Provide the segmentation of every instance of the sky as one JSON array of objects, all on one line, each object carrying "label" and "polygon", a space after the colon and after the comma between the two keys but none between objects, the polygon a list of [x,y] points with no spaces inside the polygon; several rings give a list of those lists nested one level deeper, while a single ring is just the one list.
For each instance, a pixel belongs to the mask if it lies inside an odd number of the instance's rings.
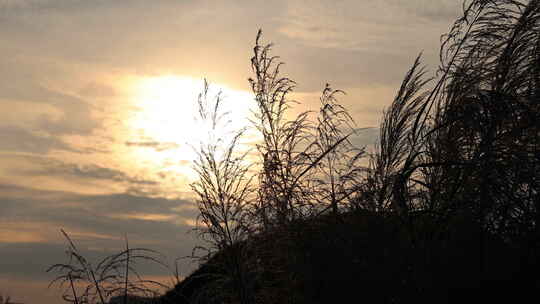
[{"label": "sky", "polygon": [[[189,255],[195,245],[201,244],[193,230],[197,211],[189,185],[195,178],[192,171],[193,143],[204,137],[204,130],[192,120],[197,95],[201,91],[203,79],[207,79],[213,91],[222,90],[233,122],[240,127],[248,125],[247,116],[253,100],[247,79],[251,76],[250,60],[257,30],[263,29],[263,41],[274,43],[273,51],[285,64],[281,72],[298,83],[293,98],[301,102],[294,111],[317,110],[320,93],[326,83],[347,93],[338,98],[356,120],[358,128],[367,128],[354,141],[359,145],[371,144],[375,140],[382,111],[391,101],[405,73],[420,52],[429,72],[435,73],[441,36],[461,13],[461,2],[456,0],[335,0],[216,1],[203,0],[0,0],[0,195],[0,294],[8,294],[17,302],[50,304],[62,302],[57,288],[46,289],[54,274],[44,272],[52,264],[66,262],[66,242],[59,230],[64,229],[87,257],[97,259],[122,249],[125,234],[133,246],[151,248],[164,253],[169,261]],[[152,278],[165,279],[169,270],[142,265],[143,270]],[[180,274],[187,275],[196,265],[183,259]]]}]

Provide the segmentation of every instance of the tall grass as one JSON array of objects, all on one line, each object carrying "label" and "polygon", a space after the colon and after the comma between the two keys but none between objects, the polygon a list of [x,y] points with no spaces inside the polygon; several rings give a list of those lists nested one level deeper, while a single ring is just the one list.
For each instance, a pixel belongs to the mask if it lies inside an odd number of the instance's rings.
[{"label": "tall grass", "polygon": [[5,295],[0,294],[0,304],[25,304],[23,303],[13,302],[10,296],[8,295],[3,296]]},{"label": "tall grass", "polygon": [[160,254],[156,251],[144,248],[130,248],[127,237],[125,239],[125,250],[106,257],[94,266],[86,259],[66,232],[62,229],[61,231],[68,243],[67,253],[69,262],[52,265],[46,272],[56,272],[60,274],[50,282],[49,287],[56,284],[65,289],[62,297],[64,301],[77,304],[91,304],[95,303],[102,304],[107,303],[113,296],[122,296],[124,304],[128,303],[128,297],[135,295],[154,297],[160,294],[156,290],[161,287],[168,287],[156,281],[143,279],[136,270],[135,265],[140,261],[148,261],[166,267]]},{"label": "tall grass", "polygon": [[[258,32],[251,62],[254,77],[249,79],[257,106],[252,124],[261,135],[262,141],[257,147],[260,157],[260,168],[255,185],[257,197],[246,218],[247,231],[280,231],[295,221],[320,215],[329,210],[336,216],[339,212],[339,204],[345,201],[351,210],[397,215],[413,247],[424,237],[440,237],[452,230],[457,218],[469,218],[483,229],[478,244],[482,257],[484,240],[495,235],[516,246],[526,246],[532,238],[538,248],[540,212],[539,187],[536,171],[540,168],[538,124],[533,123],[539,118],[540,56],[540,1],[492,0],[470,0],[463,3],[463,14],[442,38],[440,67],[436,75],[428,76],[418,56],[407,73],[392,103],[384,112],[376,152],[369,156],[370,168],[363,168],[355,162],[366,155],[348,141],[353,120],[335,98],[342,92],[327,85],[322,91],[320,112],[317,121],[309,120],[312,113],[303,112],[289,120],[286,112],[296,103],[289,98],[295,87],[295,82],[282,74],[279,57],[271,54],[272,44],[262,44],[262,34]],[[418,221],[427,221],[421,214],[428,214],[431,225],[422,224],[420,231]],[[212,212],[205,204],[200,213]],[[220,227],[222,223],[210,223],[210,226]],[[288,237],[274,232],[273,237]]]},{"label": "tall grass", "polygon": [[[284,281],[291,286],[298,286],[298,275],[290,270],[299,254],[286,250],[313,239],[311,233],[319,234],[310,222],[329,218],[345,222],[352,213],[374,215],[375,220],[365,217],[351,229],[371,229],[364,223],[371,221],[393,245],[381,244],[384,254],[394,257],[390,264],[401,268],[399,288],[413,288],[409,295],[431,287],[430,275],[437,270],[429,269],[431,258],[453,250],[441,251],[465,226],[478,249],[478,267],[482,268],[488,254],[486,244],[496,238],[499,248],[520,248],[525,261],[535,261],[540,255],[540,186],[537,172],[540,168],[540,130],[537,121],[540,116],[540,0],[470,0],[463,3],[463,14],[442,38],[439,70],[430,77],[422,65],[420,55],[416,57],[389,107],[384,111],[376,151],[369,155],[360,147],[355,147],[350,139],[354,131],[354,121],[337,99],[342,92],[327,85],[322,89],[319,113],[303,112],[290,119],[289,110],[297,103],[290,98],[296,83],[282,73],[282,64],[272,52],[272,44],[263,43],[261,30],[257,33],[251,63],[253,74],[249,81],[255,100],[252,127],[263,139],[254,147],[259,157],[256,163],[247,162],[247,154],[238,150],[244,130],[238,130],[228,139],[211,134],[211,139],[197,148],[198,156],[193,165],[200,179],[191,185],[200,212],[197,228],[208,252],[201,261],[215,266],[202,282],[208,287],[193,300],[250,303],[265,302],[276,293],[285,294],[275,302],[299,300],[278,287]],[[127,279],[133,274],[132,261],[137,258],[147,259],[148,250],[127,248],[122,253],[105,259],[95,268],[84,259],[66,233],[70,263],[50,267],[63,273],[55,280],[66,286],[65,300],[74,303],[104,303],[113,293],[146,292],[150,290]],[[198,101],[200,118],[208,120],[215,130],[226,127],[226,113],[221,111],[222,95],[209,96],[206,83]],[[410,256],[387,252],[387,248],[404,248]],[[336,232],[335,239],[342,240],[338,227],[320,226]],[[365,157],[370,162],[367,168],[360,165],[358,160]],[[353,252],[351,261],[358,261],[363,253]],[[77,283],[86,286],[81,294],[77,294]],[[357,249],[352,244],[342,250]],[[373,243],[379,240],[361,236]]]},{"label": "tall grass", "polygon": [[[315,122],[309,119],[311,112],[303,112],[290,120],[288,112],[295,103],[288,95],[293,92],[295,82],[280,74],[281,63],[271,54],[272,44],[262,44],[262,32],[258,31],[251,63],[254,76],[249,79],[255,99],[256,108],[253,113],[252,128],[257,131],[262,139],[256,146],[260,161],[255,164],[246,163],[246,153],[238,153],[238,144],[244,130],[239,130],[230,140],[214,137],[213,133],[209,135],[212,140],[200,146],[194,166],[200,180],[192,184],[200,214],[198,230],[208,243],[206,260],[222,250],[228,252],[226,260],[220,265],[223,269],[221,280],[232,282],[233,294],[241,303],[253,303],[255,297],[253,283],[254,269],[258,263],[252,253],[263,254],[261,248],[253,248],[251,240],[254,236],[284,227],[292,222],[331,210],[337,216],[339,204],[351,195],[352,182],[356,170],[353,164],[363,155],[363,151],[354,147],[348,139],[353,131],[354,122],[344,107],[336,103],[336,95],[341,91],[333,90],[328,84],[324,89],[321,98],[320,118]],[[223,101],[218,93],[209,103],[206,86],[198,99],[200,119],[207,119],[215,129],[225,129],[226,113],[222,112],[220,106]],[[276,264],[276,268],[270,271],[277,273],[285,270]],[[253,167],[259,171],[253,175]]]}]

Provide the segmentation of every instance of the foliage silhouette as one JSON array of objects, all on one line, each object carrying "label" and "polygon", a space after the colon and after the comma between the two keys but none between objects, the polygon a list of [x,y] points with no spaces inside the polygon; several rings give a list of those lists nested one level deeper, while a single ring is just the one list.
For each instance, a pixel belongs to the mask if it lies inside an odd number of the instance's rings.
[{"label": "foliage silhouette", "polygon": [[[245,259],[247,267],[263,267],[263,279],[255,293],[267,295],[285,281],[298,287],[310,280],[301,274],[330,260],[334,263],[362,260],[369,264],[377,259],[377,255],[368,255],[365,246],[374,246],[373,251],[384,250],[385,264],[380,273],[395,277],[377,288],[368,281],[378,276],[373,268],[340,265],[350,273],[363,268],[357,274],[373,293],[392,288],[379,302],[405,302],[420,297],[424,299],[452,289],[465,290],[477,287],[476,296],[480,296],[489,285],[503,284],[515,291],[520,286],[537,286],[538,282],[532,275],[538,268],[536,261],[539,253],[540,219],[537,171],[540,167],[539,130],[536,120],[539,116],[540,68],[540,1],[472,0],[463,3],[463,14],[442,38],[440,67],[435,77],[427,77],[419,55],[406,75],[393,102],[384,113],[376,152],[370,155],[368,169],[354,163],[363,153],[350,153],[342,123],[348,126],[352,120],[333,98],[338,92],[328,86],[323,90],[321,115],[316,123],[309,120],[310,113],[306,112],[289,121],[286,114],[293,102],[286,97],[294,90],[295,82],[281,75],[279,58],[270,54],[271,45],[261,45],[261,31],[257,36],[252,64],[255,76],[250,81],[258,106],[254,123],[264,139],[257,149],[262,157],[258,182],[258,200],[252,209],[260,220],[250,220],[250,236],[243,241],[252,256]],[[339,228],[345,240],[339,247],[344,251],[365,250],[347,257],[342,257],[327,239],[339,238],[338,233],[326,234]],[[340,214],[338,222],[329,220],[324,213],[329,209],[336,216],[340,200],[347,200],[351,211]],[[326,257],[301,269],[287,261],[304,259],[303,252],[313,257]],[[357,229],[365,229],[381,240],[355,234]],[[280,300],[297,300],[310,294],[300,292]],[[337,169],[335,162],[352,165],[340,167],[350,169],[353,175]],[[322,246],[317,249],[297,248],[301,244]],[[458,282],[460,275],[454,269],[467,273],[467,278]],[[501,268],[506,258],[516,260]],[[510,282],[511,275],[519,275],[521,279]],[[264,265],[246,261],[262,259]],[[340,275],[331,271],[320,276]],[[432,285],[434,278],[442,285]],[[495,292],[488,296],[497,299]]]},{"label": "foliage silhouette", "polygon": [[198,157],[193,164],[200,179],[190,185],[196,196],[196,201],[199,211],[197,230],[202,238],[208,241],[209,247],[200,246],[194,249],[206,249],[207,254],[201,257],[201,261],[205,262],[212,253],[229,248],[234,248],[234,253],[229,255],[228,260],[221,265],[226,271],[217,280],[227,281],[231,278],[234,283],[235,289],[239,291],[241,303],[251,303],[250,295],[246,287],[247,283],[244,269],[242,248],[232,246],[240,241],[245,240],[249,232],[249,202],[253,197],[252,177],[248,175],[250,167],[244,160],[249,151],[238,154],[236,150],[238,141],[244,130],[233,131],[231,139],[220,137],[216,133],[227,128],[226,114],[221,111],[220,105],[222,101],[220,93],[214,97],[214,103],[210,104],[208,93],[208,85],[205,81],[204,88],[198,99],[199,109],[199,119],[211,125],[209,140],[199,146],[197,152]]},{"label": "foliage silhouette", "polygon": [[334,90],[327,84],[320,98],[321,104],[316,131],[317,138],[316,145],[318,151],[329,151],[324,156],[319,166],[314,190],[317,194],[316,199],[320,200],[323,205],[330,203],[330,207],[334,216],[337,216],[341,203],[350,197],[351,193],[356,190],[355,187],[360,170],[358,162],[364,155],[364,150],[356,147],[352,144],[343,133],[355,134],[354,121],[345,108],[337,102],[335,95],[345,92],[338,90]]},{"label": "foliage silhouette", "polygon": [[[154,300],[159,303],[316,303],[344,301],[351,297],[378,303],[485,301],[510,300],[535,295],[539,289],[540,223],[539,171],[540,166],[540,38],[540,0],[468,0],[463,3],[463,14],[442,38],[438,72],[430,78],[417,56],[390,105],[384,112],[376,151],[368,155],[348,141],[354,129],[354,121],[336,99],[341,92],[326,85],[322,92],[320,113],[303,112],[291,119],[288,111],[296,103],[289,98],[296,83],[282,74],[280,58],[271,54],[272,44],[262,44],[262,32],[258,32],[251,62],[253,77],[249,79],[256,103],[252,123],[262,141],[255,147],[260,161],[251,165],[245,160],[254,151],[242,152],[240,143],[244,130],[235,130],[229,140],[211,133],[210,140],[197,147],[198,157],[194,164],[200,179],[192,185],[200,213],[197,229],[206,245],[201,267],[163,296]],[[95,277],[96,273],[70,242],[70,254],[81,267],[64,264],[52,266],[67,272],[58,280],[90,282],[84,297],[75,295],[74,288],[69,301],[99,296],[102,304],[107,290],[99,285],[109,277]],[[199,116],[215,129],[226,127],[226,114],[221,111],[222,96],[210,97],[206,83],[199,99]],[[358,161],[366,156],[370,166],[364,168]],[[105,264],[129,261],[111,259]]]},{"label": "foliage silhouette", "polygon": [[126,237],[126,249],[119,253],[108,256],[102,260],[94,267],[79,251],[67,233],[62,229],[62,233],[68,242],[68,247],[66,251],[70,262],[51,265],[47,271],[55,271],[61,273],[49,283],[49,287],[58,283],[64,290],[62,298],[67,302],[78,304],[106,303],[116,297],[122,299],[118,303],[126,304],[135,295],[141,295],[147,297],[153,297],[159,294],[154,288],[167,287],[160,283],[155,281],[142,279],[134,266],[137,261],[149,261],[166,267],[159,257],[157,252],[149,249],[141,248],[130,248]]},{"label": "foliage silhouette", "polygon": [[21,303],[13,302],[10,296],[8,295],[7,294],[4,298],[4,295],[0,294],[0,304],[23,304],[25,303]]}]

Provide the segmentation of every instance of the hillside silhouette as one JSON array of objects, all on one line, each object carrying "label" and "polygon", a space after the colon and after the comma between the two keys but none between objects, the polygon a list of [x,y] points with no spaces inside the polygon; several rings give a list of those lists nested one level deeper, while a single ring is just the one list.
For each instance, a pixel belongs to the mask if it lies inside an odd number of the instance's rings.
[{"label": "hillside silhouette", "polygon": [[[194,166],[200,179],[191,185],[199,208],[198,231],[205,244],[200,267],[163,296],[144,300],[160,303],[335,303],[353,300],[371,303],[432,303],[519,301],[536,295],[539,290],[540,216],[539,178],[540,160],[540,24],[540,1],[490,0],[464,1],[463,14],[441,39],[440,62],[436,75],[429,77],[418,56],[405,76],[393,102],[384,112],[375,152],[370,153],[354,145],[355,124],[348,112],[337,100],[341,92],[327,85],[323,88],[319,113],[302,113],[290,119],[288,113],[294,102],[288,98],[295,85],[293,80],[281,75],[279,58],[272,54],[272,45],[263,43],[260,30],[253,50],[251,87],[258,106],[252,123],[263,139],[256,147],[259,163],[248,163],[240,147],[243,129],[230,140],[215,138],[200,146]],[[220,112],[221,97],[208,95],[207,87],[199,97],[200,117],[211,121],[216,130],[226,125],[226,115]]]},{"label": "hillside silhouette", "polygon": [[[429,79],[418,57],[406,75],[391,106],[385,111],[376,152],[369,155],[349,142],[352,119],[337,101],[338,92],[327,85],[321,97],[321,109],[316,122],[309,122],[306,113],[286,122],[287,96],[294,88],[294,81],[280,75],[278,58],[270,54],[272,46],[261,44],[259,32],[252,60],[254,75],[250,80],[259,108],[256,127],[263,134],[263,143],[258,146],[262,165],[255,188],[246,180],[241,162],[232,156],[236,142],[231,143],[228,156],[217,159],[213,149],[203,150],[198,164],[203,182],[193,186],[198,194],[203,236],[208,236],[214,253],[196,272],[163,298],[176,304],[183,297],[189,302],[212,303],[324,303],[354,299],[385,303],[511,300],[535,294],[540,282],[537,278],[540,228],[538,169],[540,164],[539,136],[540,68],[540,1],[466,1],[464,13],[442,39],[440,66],[436,76]],[[371,165],[362,167],[356,161],[366,157]],[[174,290],[184,296],[174,297]]]},{"label": "hillside silhouette", "polygon": [[[536,275],[538,268],[537,262],[524,259],[523,252],[510,246],[495,236],[483,236],[480,227],[470,219],[456,219],[452,222],[453,228],[437,238],[410,240],[397,216],[362,212],[341,215],[341,221],[329,216],[292,223],[276,237],[272,235],[252,239],[247,243],[241,243],[217,254],[155,303],[209,303],[236,302],[238,298],[235,283],[224,271],[232,256],[243,250],[247,256],[245,273],[248,283],[244,286],[253,297],[252,303],[333,303],[353,300],[371,303],[448,303],[476,301],[511,301],[526,300],[538,291]],[[417,217],[418,230],[433,225],[432,220],[425,214]],[[483,247],[485,253],[481,253],[479,246]]]}]

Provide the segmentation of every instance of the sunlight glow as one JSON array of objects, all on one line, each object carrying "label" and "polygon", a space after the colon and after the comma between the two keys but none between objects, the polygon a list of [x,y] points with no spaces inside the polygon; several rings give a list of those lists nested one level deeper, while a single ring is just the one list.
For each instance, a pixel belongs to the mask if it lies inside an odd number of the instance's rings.
[{"label": "sunlight glow", "polygon": [[[198,95],[203,91],[204,81],[186,77],[169,75],[139,79],[133,89],[133,102],[136,110],[129,120],[129,125],[132,133],[127,144],[137,150],[137,157],[140,161],[153,162],[162,169],[172,170],[182,174],[190,174],[189,166],[196,156],[194,148],[208,140],[210,129],[209,124],[196,119],[198,111]],[[221,137],[226,141],[232,139],[229,131],[240,129],[249,126],[250,107],[253,102],[252,94],[242,91],[233,90],[223,85],[210,83],[209,97],[208,102],[213,105],[215,95],[221,92],[223,111],[229,113],[227,117],[230,122],[227,128],[219,128],[215,135]]]}]

